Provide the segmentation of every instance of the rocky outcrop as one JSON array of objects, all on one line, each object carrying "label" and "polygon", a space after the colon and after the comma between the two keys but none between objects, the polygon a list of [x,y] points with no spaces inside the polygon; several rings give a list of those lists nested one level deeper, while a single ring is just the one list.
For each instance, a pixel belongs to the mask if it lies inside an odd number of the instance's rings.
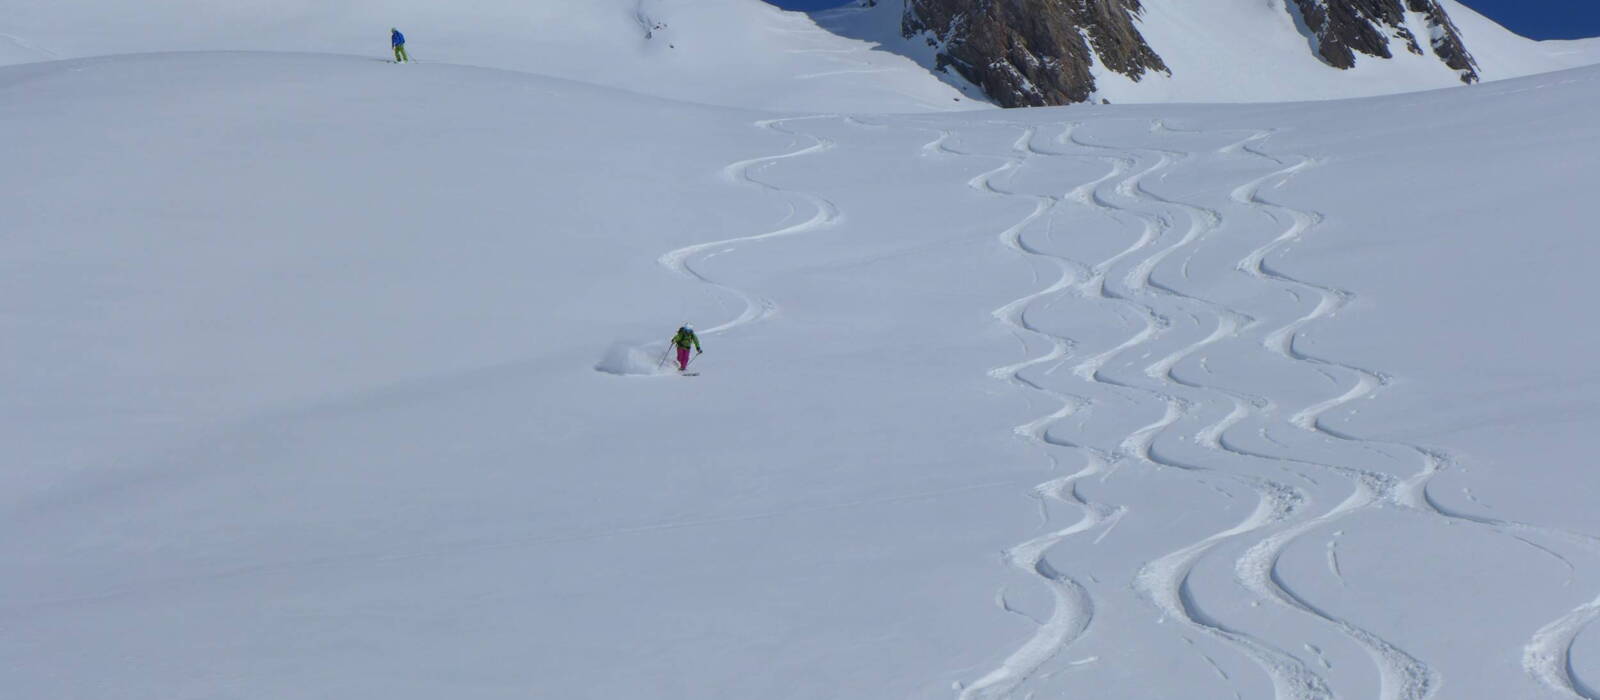
[{"label": "rocky outcrop", "polygon": [[1096,89],[1091,69],[1097,58],[1103,66],[1137,81],[1151,71],[1169,72],[1166,65],[1141,37],[1133,21],[1141,8],[1139,0],[909,0],[901,28],[906,37],[921,36],[938,49],[938,69],[953,69],[985,91],[996,103],[1006,107],[1055,105],[1087,101]]},{"label": "rocky outcrop", "polygon": [[1357,53],[1385,59],[1392,58],[1391,39],[1399,39],[1412,54],[1424,55],[1424,51],[1414,33],[1407,27],[1406,12],[1418,13],[1422,16],[1430,33],[1428,38],[1432,52],[1460,75],[1463,82],[1472,83],[1479,79],[1476,62],[1466,48],[1459,31],[1437,0],[1293,0],[1314,37],[1317,54],[1332,66],[1343,69],[1354,68]]},{"label": "rocky outcrop", "polygon": [[[936,50],[937,69],[956,72],[985,91],[992,100],[1005,107],[1057,105],[1089,101],[1097,90],[1092,68],[1097,64],[1137,82],[1153,72],[1172,74],[1166,63],[1146,42],[1136,26],[1143,8],[1139,0],[906,0],[900,29],[906,38],[921,38]],[[1479,79],[1478,68],[1459,31],[1438,0],[1285,0],[1288,11],[1298,13],[1310,33],[1315,52],[1329,65],[1343,69],[1353,68],[1359,54],[1385,59],[1393,58],[1392,45],[1418,55],[1434,54],[1469,84]],[[1411,27],[1425,28],[1429,36],[1419,38]],[[1421,26],[1411,22],[1420,16]]]},{"label": "rocky outcrop", "polygon": [[1411,11],[1422,13],[1432,33],[1431,44],[1434,53],[1450,67],[1458,71],[1463,82],[1469,84],[1479,81],[1478,64],[1467,49],[1458,29],[1445,10],[1434,0],[1407,0]]}]

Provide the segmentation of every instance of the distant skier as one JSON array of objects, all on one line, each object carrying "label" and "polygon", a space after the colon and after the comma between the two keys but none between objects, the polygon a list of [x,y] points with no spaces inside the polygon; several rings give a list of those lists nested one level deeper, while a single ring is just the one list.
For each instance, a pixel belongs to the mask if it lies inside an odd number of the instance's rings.
[{"label": "distant skier", "polygon": [[395,57],[396,62],[405,62],[409,60],[405,48],[405,37],[397,28],[391,28],[391,42]]},{"label": "distant skier", "polygon": [[678,368],[681,373],[686,370],[691,358],[689,350],[693,347],[697,356],[703,352],[698,339],[691,324],[684,324],[670,341],[677,351]]}]

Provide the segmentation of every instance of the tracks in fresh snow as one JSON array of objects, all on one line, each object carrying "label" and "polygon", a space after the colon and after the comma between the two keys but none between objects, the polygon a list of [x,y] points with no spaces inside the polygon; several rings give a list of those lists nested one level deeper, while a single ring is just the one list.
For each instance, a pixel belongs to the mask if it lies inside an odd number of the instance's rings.
[{"label": "tracks in fresh snow", "polygon": [[[1335,625],[1367,650],[1381,671],[1382,697],[1409,700],[1431,697],[1443,680],[1422,662],[1370,632],[1324,612],[1283,585],[1275,570],[1280,556],[1291,543],[1314,528],[1371,508],[1398,507],[1432,518],[1484,527],[1497,535],[1508,537],[1560,559],[1570,569],[1572,564],[1558,553],[1523,537],[1534,536],[1561,541],[1600,555],[1600,538],[1557,528],[1456,513],[1442,508],[1428,495],[1428,485],[1451,464],[1449,454],[1422,445],[1360,438],[1328,426],[1324,416],[1373,395],[1391,382],[1388,376],[1373,370],[1316,356],[1296,347],[1296,338],[1304,327],[1342,311],[1355,296],[1348,291],[1298,279],[1272,267],[1269,261],[1274,253],[1299,240],[1320,223],[1320,215],[1276,204],[1261,196],[1268,183],[1278,186],[1316,163],[1305,156],[1284,160],[1259,148],[1273,133],[1265,131],[1235,147],[1282,168],[1236,189],[1231,196],[1236,202],[1265,213],[1286,224],[1284,232],[1240,261],[1239,269],[1259,279],[1311,294],[1317,302],[1309,312],[1266,334],[1262,344],[1281,358],[1317,367],[1346,378],[1348,390],[1305,407],[1289,416],[1288,422],[1305,433],[1328,441],[1355,445],[1395,465],[1395,473],[1416,469],[1405,479],[1386,472],[1320,464],[1351,479],[1355,488],[1348,499],[1323,515],[1263,540],[1239,561],[1239,578],[1255,592],[1268,594],[1288,607],[1323,619]],[[1539,630],[1523,647],[1523,668],[1548,688],[1564,697],[1593,699],[1597,696],[1577,682],[1571,670],[1571,648],[1578,634],[1600,617],[1599,599],[1582,605]]]},{"label": "tracks in fresh snow", "polygon": [[[999,246],[1031,264],[1038,286],[991,312],[1024,346],[1023,357],[988,370],[992,377],[1047,404],[1047,410],[1012,429],[1050,465],[1052,477],[1032,489],[1046,522],[1042,531],[1004,551],[1004,565],[1037,581],[1052,602],[1048,615],[1022,613],[1036,628],[960,693],[963,700],[1026,697],[1068,667],[1078,674],[1090,661],[1068,664],[1059,658],[1092,633],[1109,597],[1131,594],[1159,613],[1237,698],[1245,695],[1229,651],[1261,671],[1278,699],[1349,697],[1329,672],[1340,655],[1327,644],[1349,645],[1369,658],[1380,700],[1423,700],[1439,694],[1441,674],[1370,626],[1387,621],[1350,619],[1293,582],[1280,570],[1286,553],[1297,544],[1382,508],[1474,527],[1518,540],[1572,566],[1563,554],[1534,540],[1554,540],[1600,554],[1600,539],[1558,529],[1451,512],[1430,498],[1427,486],[1451,462],[1448,455],[1425,446],[1365,439],[1339,430],[1328,421],[1390,383],[1382,372],[1318,356],[1304,347],[1303,330],[1346,309],[1355,296],[1346,290],[1295,278],[1277,267],[1280,254],[1317,230],[1321,215],[1274,202],[1268,192],[1318,165],[1312,158],[1276,156],[1264,148],[1275,132],[1178,132],[1156,120],[1134,138],[1093,137],[1083,124],[961,123],[954,128],[929,126],[938,135],[921,148],[922,157],[977,159],[991,167],[965,183],[982,196],[1026,203],[1022,218],[995,227]],[[1255,496],[1232,520],[1166,551],[1147,552],[1136,567],[1117,574],[1051,559],[1071,547],[1099,545],[1124,521],[1141,517],[1135,505],[1101,501],[1091,488],[1121,471],[1213,490],[1233,503],[1242,490]],[[717,333],[761,321],[777,311],[773,300],[717,282],[696,266],[740,244],[816,231],[839,221],[839,208],[822,196],[779,188],[759,176],[770,165],[834,149],[834,141],[791,126],[803,117],[759,122],[759,126],[794,139],[794,150],[729,164],[725,178],[785,199],[790,210],[784,225],[767,231],[679,248],[660,257],[662,265],[742,301],[742,311],[706,332]],[[1571,673],[1572,644],[1600,615],[1596,599],[1543,626],[1523,647],[1523,664],[1531,676],[1563,697],[1594,698]],[[1149,187],[1203,158],[1225,164],[1239,179],[1203,188],[1208,200],[1162,196]],[[1123,320],[1120,332],[1066,322],[1056,308],[1069,305],[1109,312]],[[1097,227],[1126,238],[1118,245],[1087,255],[1062,240]],[[1264,383],[1212,369],[1228,361],[1273,368],[1275,380]],[[1342,587],[1358,582],[1358,573],[1340,562],[1331,540],[1327,545],[1328,575]],[[1044,181],[1063,163],[1099,165],[1099,177]],[[1009,144],[995,153],[968,145],[968,130],[992,136],[998,128]],[[1202,274],[1248,290],[1209,299]],[[1145,423],[1111,429],[1090,425],[1143,414]],[[1285,634],[1265,611],[1296,621],[1298,634]],[[1065,508],[1078,514],[1069,522],[1053,523],[1053,513]],[[1016,613],[1003,592],[996,598],[1002,608]],[[1231,597],[1207,601],[1229,584]],[[1223,146],[1196,149],[1195,139]],[[1071,213],[1072,228],[1055,229]]]},{"label": "tracks in fresh snow", "polygon": [[[991,370],[992,376],[1051,399],[1059,408],[1015,428],[1015,433],[1039,447],[1057,469],[1068,450],[1086,465],[1078,472],[1043,483],[1035,491],[1039,497],[1077,505],[1083,514],[1078,522],[1021,543],[1005,552],[1008,565],[1039,577],[1054,593],[1055,610],[1034,635],[996,668],[963,690],[963,698],[1003,698],[1014,694],[1060,652],[1085,633],[1093,619],[1094,602],[1083,586],[1048,562],[1049,550],[1070,537],[1095,529],[1119,512],[1115,507],[1088,501],[1075,488],[1078,481],[1131,464],[1177,469],[1201,479],[1216,478],[1240,483],[1257,492],[1258,507],[1241,523],[1153,561],[1141,569],[1133,585],[1165,614],[1231,645],[1264,668],[1284,697],[1329,697],[1326,683],[1297,658],[1249,635],[1222,626],[1194,609],[1186,581],[1196,562],[1219,543],[1286,519],[1298,500],[1290,488],[1253,476],[1239,476],[1158,456],[1154,448],[1157,438],[1191,416],[1198,402],[1223,402],[1231,407],[1224,417],[1199,431],[1220,450],[1220,436],[1263,402],[1179,378],[1174,367],[1209,346],[1238,332],[1248,316],[1153,281],[1154,271],[1175,254],[1200,242],[1222,222],[1218,212],[1163,200],[1144,189],[1143,179],[1167,172],[1186,156],[1180,152],[1115,148],[1087,143],[1076,135],[1077,124],[1060,125],[1056,142],[1073,153],[1036,148],[1037,127],[1024,127],[999,167],[973,179],[968,185],[989,195],[1031,200],[1032,212],[999,233],[999,240],[1016,253],[1045,262],[1057,274],[1054,282],[1005,304],[994,312],[1026,345],[1029,337],[1046,343],[1045,353]],[[1052,253],[1042,244],[1031,243],[1027,235],[1063,205],[1081,207],[1123,222],[1133,222],[1137,231],[1128,246],[1100,261],[1087,262]],[[1029,311],[1064,295],[1115,308],[1136,320],[1136,332],[1108,348],[1074,357],[1075,341],[1029,320]],[[1098,401],[1119,399],[1158,405],[1162,416],[1112,444],[1098,446],[1051,437],[1050,428],[1064,418],[1089,409]],[[1107,175],[1060,194],[1027,194],[999,185],[1039,158],[1070,158],[1104,163]],[[1126,378],[1108,370],[1108,366],[1169,334],[1174,313],[1209,318],[1215,330],[1183,344]],[[1080,396],[1054,388],[1043,378],[1030,378],[1027,370],[1050,365],[1047,375],[1065,365],[1086,384]],[[924,153],[991,158],[950,148],[950,131],[924,147]],[[1190,224],[1177,235],[1173,221],[1185,215]]]},{"label": "tracks in fresh snow", "polygon": [[[1085,500],[1074,488],[1077,481],[1105,472],[1106,457],[1086,450],[1084,466],[1075,473],[1042,483],[1033,490],[1036,497],[1079,506],[1083,517],[1066,527],[1052,530],[1008,549],[1003,555],[1009,566],[1041,580],[1052,593],[1053,609],[1031,640],[1013,653],[998,667],[962,691],[962,699],[1000,697],[1013,690],[1086,631],[1094,615],[1093,601],[1081,583],[1056,569],[1046,558],[1051,548],[1068,537],[1097,528],[1113,516],[1112,508]],[[1032,212],[999,233],[999,240],[1013,251],[1045,261],[1057,276],[1049,285],[995,309],[993,316],[1012,327],[1027,347],[1026,335],[1044,341],[1050,348],[1044,354],[990,370],[990,376],[1043,395],[1060,406],[1050,413],[1013,428],[1017,435],[1045,449],[1055,471],[1063,464],[1047,432],[1050,425],[1084,407],[1083,401],[1026,378],[1025,369],[1062,362],[1071,354],[1072,341],[1029,323],[1025,314],[1032,304],[1068,290],[1083,279],[1084,266],[1068,258],[1044,252],[1028,243],[1024,235],[1065,201],[1067,196],[1019,194],[997,186],[997,180],[1021,170],[1038,152],[1031,148],[1036,129],[1024,129],[1001,165],[968,181],[968,187],[991,196],[1025,198],[1033,202]],[[944,131],[924,148],[924,153],[968,156],[949,147],[950,132]],[[1102,181],[1114,178],[1118,171],[1115,167]]]},{"label": "tracks in fresh snow", "polygon": [[[1196,476],[1233,481],[1256,492],[1256,507],[1239,522],[1146,563],[1136,574],[1133,586],[1165,615],[1232,647],[1265,671],[1279,697],[1331,698],[1328,683],[1304,661],[1264,639],[1235,628],[1199,610],[1189,581],[1198,563],[1221,545],[1252,535],[1286,521],[1302,511],[1305,497],[1292,487],[1254,470],[1222,438],[1231,428],[1271,404],[1263,399],[1181,378],[1176,367],[1216,343],[1236,336],[1254,320],[1246,313],[1154,281],[1155,271],[1179,252],[1199,244],[1222,225],[1223,214],[1205,207],[1173,201],[1154,194],[1144,186],[1146,178],[1163,176],[1193,155],[1183,152],[1149,148],[1119,149],[1074,137],[1069,140],[1075,146],[1107,152],[1131,152],[1156,164],[1119,184],[1111,203],[1142,221],[1143,256],[1121,276],[1118,296],[1152,320],[1152,325],[1165,331],[1171,318],[1184,313],[1196,320],[1196,328],[1212,327],[1212,331],[1147,364],[1131,363],[1137,371],[1123,379],[1102,378],[1101,368],[1114,357],[1156,338],[1148,332],[1092,361],[1095,371],[1078,373],[1084,378],[1143,393],[1167,406],[1162,420],[1130,433],[1121,444],[1123,459],[1150,467],[1182,470]],[[1193,415],[1203,405],[1220,405],[1227,409],[1223,417],[1198,429],[1192,439],[1215,454],[1183,462],[1155,451],[1156,439]],[[1159,121],[1150,125],[1153,134],[1165,127]],[[1180,234],[1177,221],[1188,221]]]},{"label": "tracks in fresh snow", "polygon": [[[1257,279],[1305,292],[1317,300],[1312,309],[1264,332],[1260,339],[1262,346],[1284,360],[1346,375],[1351,388],[1292,413],[1287,422],[1307,433],[1361,445],[1363,441],[1331,431],[1322,422],[1323,415],[1371,395],[1386,382],[1380,373],[1319,358],[1297,351],[1295,341],[1302,329],[1345,308],[1353,295],[1344,290],[1299,280],[1274,270],[1267,261],[1278,250],[1303,238],[1321,222],[1322,215],[1273,203],[1261,195],[1268,183],[1279,186],[1317,163],[1304,156],[1287,163],[1256,147],[1273,135],[1268,130],[1223,150],[1247,153],[1281,167],[1234,189],[1230,196],[1235,203],[1268,216],[1286,226],[1283,232],[1239,261],[1237,269]],[[1312,531],[1389,502],[1398,480],[1389,473],[1329,464],[1314,460],[1295,460],[1349,479],[1351,495],[1329,510],[1271,534],[1254,545],[1236,562],[1237,577],[1251,592],[1295,612],[1306,614],[1332,625],[1368,652],[1380,674],[1380,697],[1386,700],[1419,700],[1431,696],[1441,680],[1432,668],[1371,631],[1324,610],[1291,589],[1277,572],[1281,557],[1291,544]]]},{"label": "tracks in fresh snow", "polygon": [[[1144,185],[1146,178],[1162,176],[1190,157],[1187,153],[1157,149],[1122,149],[1091,143],[1069,132],[1064,140],[1079,148],[1108,153],[1133,153],[1154,164],[1120,182],[1112,195],[1090,200],[1096,207],[1113,209],[1136,218],[1143,232],[1135,248],[1122,255],[1131,259],[1114,292],[1101,296],[1116,299],[1147,319],[1145,332],[1079,365],[1076,373],[1083,379],[1142,394],[1164,405],[1163,419],[1131,432],[1119,445],[1118,460],[1151,467],[1175,469],[1208,479],[1229,479],[1256,492],[1257,507],[1234,525],[1146,563],[1137,574],[1132,585],[1163,614],[1235,648],[1264,670],[1281,697],[1328,697],[1327,683],[1303,661],[1263,640],[1219,622],[1197,609],[1189,580],[1198,562],[1220,545],[1284,521],[1297,511],[1303,498],[1290,486],[1241,470],[1220,469],[1204,460],[1182,461],[1160,455],[1155,449],[1156,439],[1195,414],[1197,405],[1220,404],[1228,408],[1224,417],[1197,430],[1195,440],[1227,457],[1235,457],[1219,437],[1266,403],[1261,399],[1183,379],[1175,370],[1182,362],[1221,340],[1235,336],[1251,319],[1245,313],[1156,282],[1153,274],[1168,259],[1203,240],[1221,226],[1222,214],[1204,207],[1175,202],[1153,194]],[[1123,378],[1108,377],[1104,368],[1114,359],[1171,331],[1171,317],[1187,313],[1199,327],[1210,325],[1213,332],[1181,344],[1177,349],[1149,364],[1133,363],[1138,372]],[[1178,220],[1188,221],[1179,234]]]},{"label": "tracks in fresh snow", "polygon": [[734,162],[723,169],[723,177],[727,180],[781,196],[787,200],[788,213],[783,220],[788,221],[808,210],[810,215],[801,221],[759,233],[690,245],[673,250],[659,257],[660,264],[687,278],[695,280],[739,299],[745,308],[734,318],[701,331],[701,335],[715,335],[744,325],[761,321],[775,313],[778,307],[773,300],[716,281],[696,268],[695,263],[729,250],[740,244],[795,235],[826,228],[837,222],[840,210],[833,202],[816,194],[782,189],[758,178],[759,171],[782,161],[822,153],[836,147],[830,139],[787,129],[785,123],[807,119],[826,119],[832,116],[815,116],[756,121],[758,127],[785,135],[803,144],[795,150],[775,155],[762,156]]},{"label": "tracks in fresh snow", "polygon": [[[1312,618],[1366,650],[1377,670],[1383,700],[1415,700],[1431,696],[1440,682],[1434,670],[1375,633],[1318,606],[1289,587],[1277,571],[1282,553],[1300,537],[1365,510],[1395,503],[1401,479],[1380,471],[1341,466],[1301,455],[1286,440],[1339,440],[1391,458],[1394,445],[1369,444],[1326,427],[1321,416],[1370,395],[1386,383],[1379,373],[1314,357],[1295,348],[1301,329],[1344,308],[1351,296],[1341,290],[1299,281],[1271,268],[1272,255],[1315,229],[1321,216],[1271,203],[1260,192],[1316,165],[1310,158],[1282,162],[1258,147],[1272,132],[1254,132],[1207,155],[1215,157],[1252,157],[1272,164],[1270,171],[1231,190],[1233,209],[1280,221],[1284,229],[1238,262],[1234,271],[1316,301],[1310,311],[1246,310],[1196,296],[1156,279],[1183,252],[1182,278],[1188,280],[1195,250],[1227,223],[1221,210],[1156,196],[1143,183],[1168,174],[1199,152],[1097,143],[1079,135],[1079,124],[1058,125],[1060,151],[1035,147],[1040,127],[1023,125],[1008,154],[971,153],[949,146],[959,135],[944,129],[923,153],[1000,159],[1002,164],[968,183],[986,194],[1032,202],[1031,212],[999,233],[1001,244],[1056,273],[1050,283],[998,308],[994,315],[1024,341],[1043,342],[1044,352],[990,371],[998,379],[1050,399],[1057,408],[1014,429],[1059,468],[1069,450],[1085,467],[1036,487],[1036,496],[1079,506],[1080,521],[1027,540],[1005,552],[1008,566],[1037,576],[1053,593],[1055,609],[1029,640],[962,692],[963,699],[1016,697],[1047,663],[1087,633],[1094,619],[1095,601],[1087,588],[1048,560],[1051,549],[1122,514],[1117,506],[1089,501],[1076,486],[1080,480],[1128,466],[1165,470],[1212,486],[1225,481],[1254,491],[1257,506],[1237,523],[1144,563],[1130,584],[1164,615],[1231,647],[1263,670],[1279,698],[1333,698],[1336,692],[1312,664],[1329,662],[1315,646],[1273,641],[1212,617],[1197,607],[1189,579],[1201,561],[1228,545],[1243,549],[1233,568],[1248,596]],[[1196,379],[1178,369],[1219,343],[1251,338],[1269,353],[1346,388],[1294,411],[1284,422],[1306,437],[1274,439],[1270,433],[1283,402]],[[1129,246],[1100,261],[1078,261],[1030,238],[1061,207],[1078,206],[1135,226]],[[1133,334],[1093,353],[1030,315],[1064,296],[1112,307],[1137,322]],[[1115,398],[1160,409],[1160,417],[1108,444],[1060,438],[1050,428]],[[1091,159],[1107,165],[1107,175],[1060,194],[1026,193],[1006,184],[1040,158]],[[1350,494],[1318,513],[1313,496],[1285,479],[1317,485],[1316,471],[1346,478]],[[1270,454],[1245,447],[1228,434],[1248,423],[1287,454]],[[1184,459],[1157,448],[1161,440],[1186,439],[1205,451]],[[1052,378],[1065,365],[1081,383],[1067,388]],[[1192,318],[1195,331],[1178,331],[1173,319]],[[1151,135],[1175,135],[1159,121],[1150,124]],[[1311,662],[1293,648],[1317,649]],[[1228,675],[1206,657],[1224,680]],[[1049,366],[1043,378],[1032,371]]]}]

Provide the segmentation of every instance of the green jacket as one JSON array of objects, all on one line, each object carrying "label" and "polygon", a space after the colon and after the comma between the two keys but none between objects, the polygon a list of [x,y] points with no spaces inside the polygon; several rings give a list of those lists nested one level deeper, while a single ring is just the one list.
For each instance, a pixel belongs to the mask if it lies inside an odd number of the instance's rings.
[{"label": "green jacket", "polygon": [[694,347],[698,351],[700,351],[700,344],[696,335],[691,331],[687,331],[680,329],[671,341],[674,346],[684,348]]}]

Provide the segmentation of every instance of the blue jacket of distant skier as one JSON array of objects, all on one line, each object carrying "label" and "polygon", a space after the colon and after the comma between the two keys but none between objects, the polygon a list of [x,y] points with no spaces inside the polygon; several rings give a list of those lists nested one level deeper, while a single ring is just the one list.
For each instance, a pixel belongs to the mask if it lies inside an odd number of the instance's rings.
[{"label": "blue jacket of distant skier", "polygon": [[397,30],[391,32],[391,42],[393,46],[399,46],[405,44],[405,39],[403,34]]}]

